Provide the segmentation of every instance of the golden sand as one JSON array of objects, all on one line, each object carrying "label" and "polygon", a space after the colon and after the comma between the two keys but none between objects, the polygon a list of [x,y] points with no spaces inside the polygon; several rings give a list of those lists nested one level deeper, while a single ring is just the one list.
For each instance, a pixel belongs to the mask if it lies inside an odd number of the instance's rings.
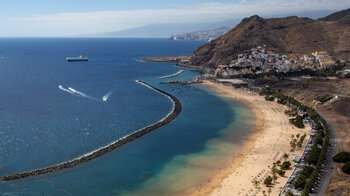
[{"label": "golden sand", "polygon": [[[192,191],[191,195],[197,196],[204,195],[218,195],[222,196],[231,195],[261,195],[264,190],[268,196],[268,189],[271,188],[270,196],[278,195],[281,189],[286,183],[294,168],[287,170],[284,177],[280,177],[274,182],[272,186],[268,188],[262,183],[268,175],[272,176],[271,172],[271,168],[274,162],[278,160],[284,161],[283,155],[286,153],[289,154],[288,160],[291,160],[293,156],[301,156],[303,149],[298,149],[294,152],[290,152],[290,143],[292,134],[298,134],[303,135],[305,132],[308,136],[310,131],[309,125],[304,129],[299,129],[291,125],[288,116],[283,112],[288,108],[275,102],[269,102],[265,100],[263,96],[259,96],[257,93],[231,87],[216,83],[206,81],[202,84],[225,96],[235,99],[244,103],[251,107],[256,116],[256,126],[254,134],[250,136],[233,161],[225,169],[221,169],[208,181],[206,185],[198,189]],[[255,179],[261,183],[256,187],[253,182]],[[308,140],[307,136],[304,143]]]}]

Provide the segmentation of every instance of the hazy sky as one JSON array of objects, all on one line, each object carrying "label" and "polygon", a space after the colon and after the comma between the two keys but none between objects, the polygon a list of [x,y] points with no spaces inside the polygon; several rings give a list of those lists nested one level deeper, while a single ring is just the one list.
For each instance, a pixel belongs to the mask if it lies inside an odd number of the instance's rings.
[{"label": "hazy sky", "polygon": [[120,0],[14,0],[0,0],[0,36],[5,37],[22,36],[70,36],[75,35],[100,33],[114,31],[151,24],[174,23],[198,23],[213,22],[251,16],[256,14],[261,15],[276,15],[284,13],[293,13],[310,10],[338,10],[345,9],[350,7],[350,0],[213,0],[172,0],[128,0],[126,1]]}]

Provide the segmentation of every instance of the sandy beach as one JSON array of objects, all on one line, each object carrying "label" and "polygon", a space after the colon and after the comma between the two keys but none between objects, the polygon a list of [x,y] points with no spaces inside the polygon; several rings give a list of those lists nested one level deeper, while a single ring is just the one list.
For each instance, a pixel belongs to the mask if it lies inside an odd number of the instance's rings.
[{"label": "sandy beach", "polygon": [[[231,195],[263,195],[264,190],[268,196],[268,189],[271,188],[270,196],[278,195],[292,173],[294,169],[293,164],[291,169],[287,170],[284,176],[279,178],[268,188],[262,183],[268,175],[272,176],[271,169],[273,163],[279,160],[284,161],[283,156],[286,152],[289,156],[288,160],[291,161],[293,156],[301,156],[303,152],[304,146],[309,137],[306,137],[302,150],[297,148],[294,152],[290,152],[290,143],[292,134],[309,135],[310,128],[307,124],[305,129],[298,129],[289,123],[289,117],[283,112],[288,108],[275,102],[269,102],[265,100],[263,96],[259,96],[257,93],[231,87],[216,83],[206,81],[202,84],[225,96],[235,99],[244,103],[251,107],[256,116],[255,132],[250,136],[234,158],[232,162],[228,163],[227,167],[223,168],[208,180],[206,185],[194,191],[191,195],[216,195],[220,196]],[[259,185],[256,187],[253,182],[255,180],[259,181]]]}]

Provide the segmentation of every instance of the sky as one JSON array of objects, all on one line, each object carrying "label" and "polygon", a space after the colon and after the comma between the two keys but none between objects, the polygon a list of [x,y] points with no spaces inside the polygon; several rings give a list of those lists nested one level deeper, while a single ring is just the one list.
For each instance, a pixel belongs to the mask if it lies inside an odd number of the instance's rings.
[{"label": "sky", "polygon": [[340,10],[350,8],[350,0],[175,0],[98,0],[0,0],[0,37],[58,37],[94,34],[121,30],[148,25],[156,24],[206,23],[218,22],[233,19],[248,17],[252,15],[277,15],[285,13],[293,13],[305,11],[324,10]]}]

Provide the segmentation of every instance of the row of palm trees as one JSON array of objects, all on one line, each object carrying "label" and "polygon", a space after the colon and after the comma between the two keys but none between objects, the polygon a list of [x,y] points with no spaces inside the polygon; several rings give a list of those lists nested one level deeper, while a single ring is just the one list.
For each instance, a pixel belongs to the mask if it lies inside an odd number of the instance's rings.
[{"label": "row of palm trees", "polygon": [[[266,196],[270,196],[271,191],[272,191],[270,187],[268,186],[272,185],[272,181],[275,183],[278,178],[277,174],[279,174],[281,176],[285,175],[284,174],[284,171],[282,169],[280,170],[277,169],[276,166],[281,166],[281,161],[279,160],[275,162],[274,162],[272,167],[271,170],[272,177],[270,176],[269,176],[264,180],[264,184],[268,187],[267,191],[265,190],[262,191],[263,195]],[[260,183],[261,182],[255,179],[251,182],[254,184],[255,188],[259,188]],[[289,154],[285,153],[284,153],[282,157],[284,158],[284,162],[288,162],[287,161],[289,157]],[[283,171],[283,172],[279,172],[282,171]]]}]

